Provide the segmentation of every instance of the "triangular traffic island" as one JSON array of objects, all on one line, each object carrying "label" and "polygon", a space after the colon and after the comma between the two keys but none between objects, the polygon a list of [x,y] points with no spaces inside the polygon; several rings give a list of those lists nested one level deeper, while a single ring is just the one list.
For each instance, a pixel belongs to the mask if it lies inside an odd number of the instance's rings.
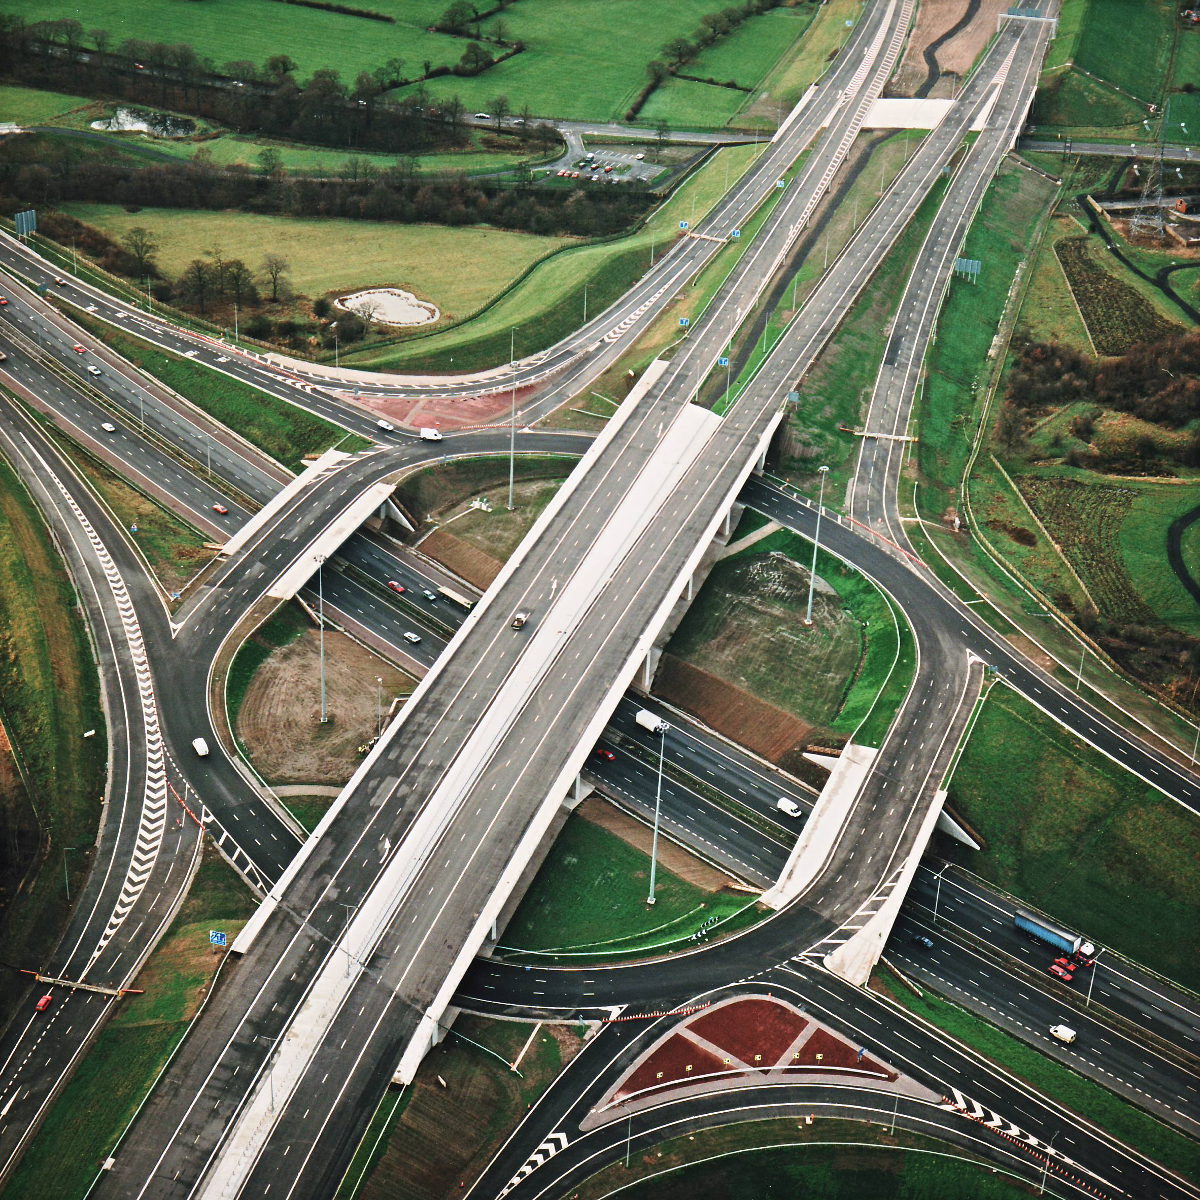
[{"label": "triangular traffic island", "polygon": [[586,1130],[668,1100],[744,1085],[751,1079],[760,1083],[796,1084],[808,1081],[825,1085],[841,1083],[871,1086],[937,1103],[938,1095],[793,1005],[772,996],[732,997],[685,1019],[662,1036],[632,1064],[606,1098],[590,1112],[581,1127]]}]

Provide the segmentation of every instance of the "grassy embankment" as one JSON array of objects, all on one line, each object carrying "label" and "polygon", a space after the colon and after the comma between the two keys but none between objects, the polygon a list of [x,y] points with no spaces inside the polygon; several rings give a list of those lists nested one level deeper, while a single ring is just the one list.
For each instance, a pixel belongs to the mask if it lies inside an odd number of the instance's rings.
[{"label": "grassy embankment", "polygon": [[695,225],[751,164],[763,147],[748,146],[722,149],[692,175],[634,233],[608,241],[565,249],[537,264],[516,284],[469,319],[445,331],[372,347],[343,358],[346,363],[376,369],[407,371],[483,369],[509,360],[510,336],[515,329],[515,353],[519,358],[545,348],[582,325],[585,311],[593,316],[620,297],[679,236],[679,220]]},{"label": "grassy embankment", "polygon": [[[67,879],[74,895],[80,885],[97,828],[105,779],[107,743],[94,658],[73,586],[34,503],[8,464],[0,461],[0,719],[16,754],[15,763],[6,744],[0,743],[0,807],[6,832],[2,846],[5,959],[22,968],[43,966],[68,916]],[[0,1012],[7,1013],[28,987],[26,978],[8,970],[0,974]],[[89,728],[97,731],[93,738],[82,737]]]},{"label": "grassy embankment", "polygon": [[61,1095],[5,1190],[13,1200],[42,1200],[50,1195],[63,1200],[81,1200],[150,1086],[184,1033],[210,986],[218,963],[207,936],[210,929],[224,930],[232,940],[256,904],[240,880],[215,852],[208,852],[192,884],[189,895],[164,938],[137,977],[134,986],[145,989],[145,995],[125,999]]},{"label": "grassy embankment", "polygon": [[[462,1181],[475,1178],[509,1134],[583,1044],[580,1026],[541,1026],[467,1016],[458,1018],[444,1040],[428,1054],[413,1085],[401,1091],[390,1091],[384,1096],[337,1194],[337,1200],[389,1200],[453,1195]],[[509,1069],[520,1058],[516,1071]]]},{"label": "grassy embankment", "polygon": [[1097,1083],[1083,1077],[989,1023],[928,992],[920,999],[886,973],[878,977],[894,1000],[1023,1079],[1053,1099],[1082,1114],[1105,1131],[1193,1180],[1200,1171],[1200,1146],[1186,1136],[1162,1124]]},{"label": "grassy embankment", "polygon": [[[911,635],[902,619],[897,620],[886,597],[866,578],[823,550],[818,556],[817,575],[836,591],[836,600],[820,595],[815,598],[811,630],[800,625],[807,605],[807,574],[811,561],[811,543],[787,531],[778,531],[715,566],[670,643],[668,652],[690,661],[815,726],[875,746],[911,683],[915,660]],[[779,553],[796,564],[791,572],[781,573],[769,556]]]},{"label": "grassy embankment", "polygon": [[1196,903],[1200,892],[1200,819],[1078,740],[1022,698],[999,686],[989,692],[949,785],[953,801],[989,842],[986,851],[959,855],[972,870],[1011,893],[1025,898],[1095,940],[1195,989],[1200,989],[1200,921]]},{"label": "grassy embankment", "polygon": [[346,431],[289,403],[193,361],[81,315],[72,313],[95,337],[232,430],[288,468],[300,471],[304,456],[319,453],[346,440]]},{"label": "grassy embankment", "polygon": [[521,960],[581,962],[611,960],[692,946],[690,938],[706,920],[716,917],[724,922],[716,928],[723,933],[759,918],[747,896],[724,892],[709,892],[684,880],[659,865],[656,877],[656,902],[652,909],[646,905],[649,870],[648,856],[605,829],[574,815],[569,819],[505,931],[502,948],[507,955],[519,954]]},{"label": "grassy embankment", "polygon": [[995,1171],[994,1166],[946,1149],[944,1143],[902,1129],[820,1117],[810,1126],[796,1120],[753,1121],[697,1131],[633,1153],[629,1168],[621,1161],[603,1169],[572,1192],[576,1200],[601,1200],[620,1188],[622,1200],[761,1200],[765,1197],[818,1197],[822,1200],[956,1200],[1001,1200],[1029,1194],[1026,1185]]},{"label": "grassy embankment", "polygon": [[226,680],[226,704],[231,728],[236,730],[238,715],[254,675],[273,651],[288,645],[299,637],[310,625],[296,604],[289,604],[280,608],[242,644],[232,662]]}]

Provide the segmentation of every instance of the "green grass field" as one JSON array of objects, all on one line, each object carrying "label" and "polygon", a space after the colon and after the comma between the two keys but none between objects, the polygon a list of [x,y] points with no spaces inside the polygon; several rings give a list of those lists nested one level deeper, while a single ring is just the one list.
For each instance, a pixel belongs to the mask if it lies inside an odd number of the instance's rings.
[{"label": "green grass field", "polygon": [[21,125],[37,125],[48,124],[71,110],[94,103],[91,99],[49,91],[16,86],[0,86],[0,120]]},{"label": "green grass field", "polygon": [[678,221],[698,222],[751,164],[762,148],[753,145],[723,149],[689,177],[637,231],[624,238],[563,250],[537,265],[518,284],[469,321],[439,333],[367,348],[342,358],[355,366],[397,371],[462,370],[485,368],[508,359],[510,331],[515,330],[515,346],[518,357],[546,348],[583,323],[585,290],[588,315],[593,315],[617,299],[649,268],[651,255],[660,255],[678,234]]},{"label": "green grass field", "polygon": [[1054,341],[1091,353],[1094,348],[1054,248],[1054,243],[1059,237],[1079,236],[1079,225],[1066,217],[1052,217],[1047,234],[1038,248],[1026,294],[1019,313],[1018,324],[1035,341]]},{"label": "green grass field", "polygon": [[[1081,25],[1074,57],[1078,66],[1150,103],[1160,103],[1174,35],[1176,5],[1168,0],[1089,0],[1086,16]],[[1130,30],[1136,30],[1136,36],[1130,36]]]},{"label": "green grass field", "polygon": [[745,87],[754,87],[769,69],[782,59],[790,59],[795,42],[806,34],[820,8],[810,5],[794,8],[777,8],[745,22],[729,35],[703,51],[685,70],[687,74],[705,78],[711,77],[723,82],[732,80]]},{"label": "green grass field", "polygon": [[[286,4],[245,0],[207,0],[202,4],[176,4],[155,0],[91,0],[83,17],[86,32],[98,28],[109,32],[114,47],[127,38],[170,43],[187,43],[219,65],[229,61],[248,60],[260,64],[273,55],[285,53],[297,62],[301,79],[321,68],[335,68],[349,84],[359,71],[370,71],[396,56],[418,73],[424,58],[436,64],[456,62],[463,52],[460,40],[448,35],[427,33],[427,28],[447,7],[445,0],[365,0],[356,6],[395,16],[394,24]],[[3,0],[0,10],[22,16],[28,21],[81,18],[81,8],[71,0]]]},{"label": "green grass field", "polygon": [[641,111],[640,119],[652,123],[663,121],[673,127],[690,124],[716,126],[727,124],[743,106],[748,98],[745,93],[704,83],[671,78],[657,88]]},{"label": "green grass field", "polygon": [[567,238],[543,237],[482,227],[458,228],[331,219],[301,219],[240,213],[146,208],[131,214],[118,205],[66,204],[62,209],[119,240],[135,225],[149,229],[161,244],[156,259],[165,274],[177,277],[191,260],[218,246],[226,258],[240,257],[256,271],[267,249],[288,259],[292,288],[303,295],[316,296],[364,286],[385,285],[401,287],[439,306],[447,322],[469,316],[541,258],[574,241]]},{"label": "green grass field", "polygon": [[888,973],[879,974],[884,986],[894,1000],[998,1063],[1058,1101],[1084,1115],[1115,1137],[1192,1179],[1200,1172],[1200,1147],[1195,1141],[1164,1125],[1092,1080],[1086,1079],[1000,1029],[952,1003],[930,993],[918,999]]},{"label": "green grass field", "polygon": [[1045,68],[1049,71],[1063,66],[1074,60],[1079,37],[1087,16],[1089,0],[1062,0],[1058,14],[1058,29],[1045,59]]},{"label": "green grass field", "polygon": [[747,908],[747,897],[727,892],[708,893],[659,866],[656,875],[655,906],[647,907],[649,857],[612,833],[577,816],[570,817],[500,940],[503,951],[537,952],[540,959],[558,960],[561,951],[565,962],[603,961],[676,943],[686,946],[705,920],[715,916],[729,918]]},{"label": "green grass field", "polygon": [[251,894],[218,855],[212,851],[204,860],[186,900],[166,936],[138,975],[136,986],[146,989],[146,995],[124,999],[58,1100],[5,1189],[14,1200],[40,1200],[51,1195],[66,1200],[81,1200],[166,1059],[184,1034],[218,963],[207,938],[209,929],[223,930],[232,938],[256,906]]},{"label": "green grass field", "polygon": [[1200,828],[1199,819],[1076,739],[1017,695],[998,685],[991,690],[949,785],[953,801],[988,841],[988,849],[967,858],[971,869],[1091,937],[1193,988],[1200,986],[1200,926],[1196,905],[1200,890]]},{"label": "green grass field", "polygon": [[137,338],[126,335],[76,312],[73,319],[117,352],[194,403],[203,410],[290,469],[299,470],[306,455],[321,452],[344,439],[345,431],[298,407],[275,398],[255,388]]}]

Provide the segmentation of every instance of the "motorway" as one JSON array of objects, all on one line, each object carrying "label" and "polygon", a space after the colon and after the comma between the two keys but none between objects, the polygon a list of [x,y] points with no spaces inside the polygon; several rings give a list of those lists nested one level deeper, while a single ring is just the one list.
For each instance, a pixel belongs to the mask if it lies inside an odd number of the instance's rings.
[{"label": "motorway", "polygon": [[[257,588],[259,584],[246,584],[246,590],[240,595],[235,605],[233,602],[222,607],[218,616],[230,623],[234,622],[235,619],[238,619],[239,608],[244,608],[246,602],[252,598],[253,590]],[[323,939],[331,944],[332,940],[328,928],[324,929],[318,923],[316,910],[314,911],[305,918],[300,918],[299,923],[299,929],[306,932],[309,936],[316,932],[318,941]],[[952,657],[960,652],[961,648],[961,642],[956,641],[956,637],[954,644],[948,642],[943,646],[944,653]],[[336,929],[341,922],[335,923],[333,918],[338,915],[335,913],[325,914],[325,925]],[[253,1038],[261,1038],[265,1040],[270,1045],[271,1034],[270,1032],[259,1034],[253,1034]],[[348,925],[350,918],[346,916],[346,910],[351,906],[347,904],[342,904],[343,909],[342,918]],[[241,1056],[247,1061],[253,1062],[257,1056],[251,1050],[250,1054],[245,1054]],[[366,965],[361,962],[355,962],[353,970],[358,971],[361,966],[366,971]],[[350,958],[343,961],[348,973],[353,969],[350,965]],[[931,667],[936,667],[941,660],[935,655],[931,663]],[[231,577],[236,574],[236,569],[234,565],[232,568],[227,568],[228,573]],[[354,1120],[361,1120],[361,1108],[357,1117],[352,1117],[352,1124]],[[380,977],[377,973],[371,983],[377,983]],[[1126,740],[1119,731],[1116,732],[1120,738],[1122,743]],[[1151,769],[1151,762],[1144,763],[1145,769]],[[778,497],[773,497],[773,503],[782,503]],[[210,636],[215,635],[217,631],[215,624]],[[1124,752],[1123,746],[1118,746],[1117,752]],[[953,686],[949,690],[948,695],[953,695]],[[336,487],[340,487],[347,481],[341,481]],[[382,849],[382,844],[380,844],[384,857],[388,851]],[[332,484],[329,490],[336,491],[336,488]],[[299,542],[303,538],[294,538],[294,542]],[[1184,781],[1188,783],[1187,778],[1180,773]],[[928,582],[925,586],[926,593],[928,593]],[[271,1108],[274,1109],[274,1100],[272,1100]],[[243,1046],[239,1050],[244,1051],[247,1049]],[[904,722],[900,721],[900,727],[904,726]],[[862,539],[858,538],[859,544],[862,544]],[[700,356],[697,355],[697,361],[700,361]],[[967,634],[967,630],[964,628],[964,634]],[[313,524],[313,528],[316,528],[316,524]],[[1074,714],[1068,714],[1066,715],[1074,716]],[[626,976],[623,978],[627,979],[630,977]],[[782,373],[786,374],[786,370]],[[502,615],[502,623],[503,621],[503,613]],[[857,550],[858,547],[853,547]],[[1015,660],[1015,655],[1012,656]],[[1066,713],[1066,708],[1063,712]],[[769,923],[774,925],[776,923]],[[927,642],[924,644],[930,644]],[[215,609],[211,611],[216,611]]]}]

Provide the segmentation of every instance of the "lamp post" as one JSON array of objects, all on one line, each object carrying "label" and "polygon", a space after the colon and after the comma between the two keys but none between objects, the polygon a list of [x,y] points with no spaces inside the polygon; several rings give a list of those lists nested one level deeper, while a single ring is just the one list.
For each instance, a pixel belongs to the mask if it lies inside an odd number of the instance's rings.
[{"label": "lamp post", "polygon": [[325,627],[323,611],[323,564],[326,560],[326,555],[318,555],[314,557],[317,563],[319,647],[320,675],[320,724],[328,723],[326,676],[325,651]]},{"label": "lamp post", "polygon": [[1097,970],[1099,954],[1103,952],[1102,949],[1093,960],[1092,965],[1090,969],[1089,984],[1087,995],[1085,1002],[1085,1007],[1090,1006]]},{"label": "lamp post", "polygon": [[[1044,1157],[1043,1168],[1043,1172],[1038,1194],[1041,1195],[1045,1193],[1045,1187],[1047,1180],[1050,1157],[1049,1151]],[[1049,1144],[1049,1149],[1053,1150],[1054,1141],[1058,1135],[1057,1130]]]},{"label": "lamp post", "polygon": [[936,879],[935,902],[933,910],[933,921],[936,925],[939,904],[940,902],[940,891],[944,872],[950,864],[946,863],[937,874]]},{"label": "lamp post", "polygon": [[[343,929],[343,939],[353,916],[359,906],[345,902],[336,902],[347,910],[347,914]],[[346,956],[346,978],[349,978],[350,971],[349,970],[351,958],[352,957],[348,946],[343,946]]]},{"label": "lamp post", "polygon": [[808,627],[812,625],[812,617],[813,599],[820,531],[821,519],[823,508],[823,492],[829,467],[823,464],[818,470],[820,481],[817,517],[807,602],[804,624]]},{"label": "lamp post", "polygon": [[514,507],[515,453],[516,408],[515,403],[515,326],[510,331],[510,357],[509,364],[514,373],[513,378],[511,396],[510,429],[510,455],[508,496],[507,507],[508,511],[512,511]]},{"label": "lamp post", "polygon": [[67,847],[63,846],[64,885],[68,903],[70,898],[68,864],[67,853],[77,850],[77,847]]},{"label": "lamp post", "polygon": [[377,721],[376,740],[381,736],[382,726],[382,677],[376,677],[377,691],[377,706]]},{"label": "lamp post", "polygon": [[271,1038],[265,1035],[254,1035],[254,1040],[267,1042],[271,1048],[267,1066],[269,1089],[269,1103],[271,1112],[275,1113],[275,1104],[273,1086],[273,1056],[276,1043],[278,1039]]},{"label": "lamp post", "polygon": [[657,847],[659,838],[662,784],[666,734],[670,727],[666,722],[662,722],[658,731],[660,736],[660,751],[658,763],[652,842],[650,879],[647,905],[653,905],[656,901],[655,894],[657,851]]}]

